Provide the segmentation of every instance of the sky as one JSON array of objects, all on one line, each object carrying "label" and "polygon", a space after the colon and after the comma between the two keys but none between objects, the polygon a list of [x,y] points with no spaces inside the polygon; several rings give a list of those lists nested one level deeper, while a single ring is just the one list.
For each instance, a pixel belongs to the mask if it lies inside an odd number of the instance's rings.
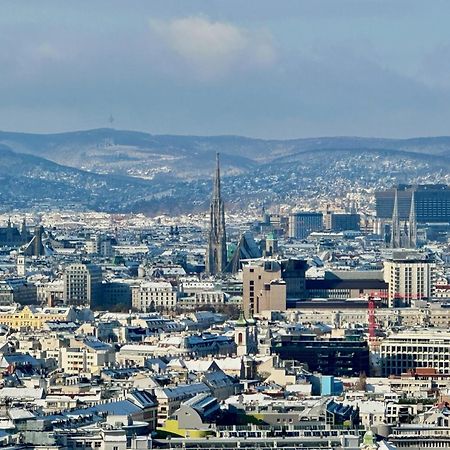
[{"label": "sky", "polygon": [[339,136],[400,137],[450,135],[450,1],[446,0],[141,0],[54,0],[0,0],[0,130],[46,133],[105,127],[146,131],[155,134],[236,135],[283,139],[300,137]]}]

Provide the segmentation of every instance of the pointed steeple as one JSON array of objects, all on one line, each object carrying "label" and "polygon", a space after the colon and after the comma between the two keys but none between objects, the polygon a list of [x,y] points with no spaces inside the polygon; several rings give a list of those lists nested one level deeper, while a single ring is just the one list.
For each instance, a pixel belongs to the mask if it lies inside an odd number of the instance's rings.
[{"label": "pointed steeple", "polygon": [[220,201],[221,194],[220,173],[220,158],[219,153],[216,153],[216,162],[215,177],[214,182],[213,199],[219,199]]},{"label": "pointed steeple", "polygon": [[398,188],[395,189],[395,194],[393,212],[392,218],[391,235],[391,248],[401,248],[400,236],[401,234],[398,208]]},{"label": "pointed steeple", "polygon": [[21,233],[22,239],[25,239],[27,236],[27,232],[26,219],[24,216],[22,223],[21,229]]},{"label": "pointed steeple", "polygon": [[409,248],[413,248],[413,249],[417,247],[417,223],[415,207],[415,191],[413,188],[411,196],[411,202],[409,218],[409,229],[408,236],[409,244]]},{"label": "pointed steeple", "polygon": [[227,264],[227,254],[226,241],[225,220],[224,203],[221,196],[220,167],[219,155],[217,152],[216,157],[216,165],[213,192],[210,207],[210,225],[208,241],[208,246],[205,263],[205,268],[207,273],[213,275],[223,272]]}]

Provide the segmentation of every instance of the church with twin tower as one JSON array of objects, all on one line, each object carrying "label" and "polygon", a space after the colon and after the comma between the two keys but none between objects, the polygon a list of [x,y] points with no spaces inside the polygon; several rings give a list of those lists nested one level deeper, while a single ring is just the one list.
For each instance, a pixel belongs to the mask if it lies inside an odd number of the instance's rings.
[{"label": "church with twin tower", "polygon": [[225,218],[224,203],[221,194],[220,168],[219,153],[216,153],[216,165],[213,192],[210,207],[210,222],[208,240],[208,245],[205,264],[205,270],[207,274],[214,275],[224,272],[227,264],[227,250],[226,239]]}]

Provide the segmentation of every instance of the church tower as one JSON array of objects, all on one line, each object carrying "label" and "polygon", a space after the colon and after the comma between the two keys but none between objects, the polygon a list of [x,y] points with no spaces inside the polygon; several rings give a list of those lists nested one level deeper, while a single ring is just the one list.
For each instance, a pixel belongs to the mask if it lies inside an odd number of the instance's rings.
[{"label": "church tower", "polygon": [[401,233],[399,216],[398,205],[398,191],[396,188],[395,192],[394,205],[393,210],[391,230],[391,248],[401,248]]},{"label": "church tower", "polygon": [[26,275],[26,262],[25,255],[21,254],[20,253],[17,257],[16,266],[17,264],[16,270],[17,268],[17,275],[20,277],[25,277]]},{"label": "church tower", "polygon": [[256,329],[256,321],[252,318],[246,320],[242,311],[241,311],[239,319],[236,321],[235,330],[235,336],[236,350],[237,356],[246,356],[257,353],[257,347],[256,340],[257,336]]},{"label": "church tower", "polygon": [[417,223],[415,207],[415,193],[413,189],[411,197],[411,204],[409,218],[409,230],[408,234],[409,242],[409,248],[415,249],[417,246]]},{"label": "church tower", "polygon": [[206,255],[206,272],[211,275],[219,274],[224,271],[227,263],[226,233],[225,226],[225,220],[224,203],[221,196],[220,171],[219,155],[217,152],[216,159],[216,168],[213,194],[210,207],[210,224],[208,240],[208,247]]}]

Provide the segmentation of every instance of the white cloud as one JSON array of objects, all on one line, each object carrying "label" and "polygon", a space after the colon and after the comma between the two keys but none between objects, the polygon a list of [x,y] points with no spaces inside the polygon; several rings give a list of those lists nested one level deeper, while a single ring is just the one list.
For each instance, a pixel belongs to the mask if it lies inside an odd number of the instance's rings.
[{"label": "white cloud", "polygon": [[258,32],[253,32],[229,23],[212,21],[205,17],[196,16],[175,19],[168,21],[154,20],[150,21],[151,28],[160,42],[164,44],[168,52],[164,57],[174,57],[199,78],[211,80],[223,77],[237,70],[246,70],[270,66],[275,60],[275,52],[271,37],[268,33]]}]

